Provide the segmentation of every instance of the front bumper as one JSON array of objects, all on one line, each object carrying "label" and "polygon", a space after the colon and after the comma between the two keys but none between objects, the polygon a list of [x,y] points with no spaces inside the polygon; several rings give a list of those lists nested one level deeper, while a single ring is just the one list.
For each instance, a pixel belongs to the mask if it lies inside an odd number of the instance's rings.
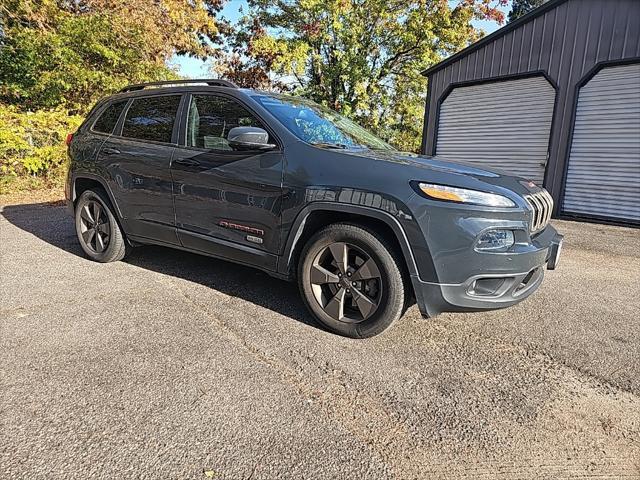
[{"label": "front bumper", "polygon": [[[508,307],[520,302],[535,292],[542,282],[545,269],[555,269],[559,261],[563,238],[553,227],[549,226],[534,239],[527,250],[517,254],[491,254],[475,253],[483,257],[482,264],[490,266],[468,276],[464,281],[457,283],[445,283],[425,282],[417,276],[411,277],[417,302],[422,315],[433,316],[443,312],[460,312],[483,311]],[[466,261],[471,265],[475,264],[474,259],[467,256]]]}]

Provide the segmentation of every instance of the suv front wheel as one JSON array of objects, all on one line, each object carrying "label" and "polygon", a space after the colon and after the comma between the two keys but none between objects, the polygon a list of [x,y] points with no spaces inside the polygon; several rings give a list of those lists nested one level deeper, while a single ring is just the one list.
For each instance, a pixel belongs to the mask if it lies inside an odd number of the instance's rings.
[{"label": "suv front wheel", "polygon": [[104,193],[98,190],[85,190],[77,201],[75,208],[75,223],[77,236],[83,250],[89,258],[95,261],[104,263],[122,260],[126,253],[126,242],[112,210],[108,199]]},{"label": "suv front wheel", "polygon": [[380,333],[402,316],[405,304],[405,288],[399,262],[393,248],[380,236],[365,227],[349,224],[335,224],[324,228],[311,238],[302,251],[299,263],[298,280],[302,296],[308,308],[321,323],[334,332],[353,338],[366,338]]}]

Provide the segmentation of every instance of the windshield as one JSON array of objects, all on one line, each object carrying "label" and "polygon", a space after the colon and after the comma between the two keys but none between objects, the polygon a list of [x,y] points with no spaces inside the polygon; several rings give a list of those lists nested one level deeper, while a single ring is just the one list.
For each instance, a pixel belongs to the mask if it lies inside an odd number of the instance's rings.
[{"label": "windshield", "polygon": [[294,97],[282,95],[261,95],[253,97],[258,101],[290,131],[297,137],[306,142],[314,145],[331,148],[363,148],[389,150],[396,150],[385,142],[350,120],[332,110],[300,97]]}]

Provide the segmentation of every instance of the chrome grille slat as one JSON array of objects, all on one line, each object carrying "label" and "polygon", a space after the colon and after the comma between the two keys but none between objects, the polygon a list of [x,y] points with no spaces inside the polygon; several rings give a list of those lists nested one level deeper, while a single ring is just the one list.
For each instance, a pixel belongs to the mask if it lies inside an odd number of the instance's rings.
[{"label": "chrome grille slat", "polygon": [[544,208],[540,200],[537,196],[532,196],[531,199],[534,205],[534,218],[533,227],[534,231],[539,230],[541,225],[543,222]]},{"label": "chrome grille slat", "polygon": [[549,193],[545,190],[543,190],[544,196],[547,202],[548,206],[547,214],[545,222],[545,226],[550,222],[553,209],[553,199]]},{"label": "chrome grille slat", "polygon": [[539,198],[539,200],[542,206],[543,210],[543,212],[541,216],[541,223],[540,228],[544,228],[544,226],[546,226],[549,207],[545,196],[541,195]]},{"label": "chrome grille slat", "polygon": [[549,193],[543,189],[535,193],[526,195],[524,196],[532,210],[531,230],[532,234],[543,230],[548,224],[551,218],[553,207],[553,199]]},{"label": "chrome grille slat", "polygon": [[544,192],[549,203],[549,208],[547,218],[547,223],[549,223],[550,222],[553,211],[553,199],[549,193],[545,190]]}]

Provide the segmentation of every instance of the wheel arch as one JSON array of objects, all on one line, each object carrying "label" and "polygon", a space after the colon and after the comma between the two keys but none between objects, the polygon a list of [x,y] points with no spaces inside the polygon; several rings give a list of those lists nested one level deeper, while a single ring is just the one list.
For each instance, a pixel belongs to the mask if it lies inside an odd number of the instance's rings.
[{"label": "wheel arch", "polygon": [[416,263],[407,235],[398,220],[386,212],[369,207],[325,202],[315,202],[304,207],[299,213],[294,221],[287,238],[283,252],[278,261],[278,273],[284,276],[290,277],[294,276],[299,255],[307,240],[318,230],[326,225],[343,222],[358,224],[372,229],[384,236],[395,245],[404,262],[402,267],[408,275],[412,277],[418,274]]},{"label": "wheel arch", "polygon": [[118,220],[122,220],[124,218],[112,192],[105,180],[99,176],[87,173],[83,173],[79,174],[75,174],[72,179],[71,192],[71,200],[74,205],[77,200],[83,192],[92,188],[93,187],[98,187],[103,189],[106,193],[112,206],[113,206]]}]

